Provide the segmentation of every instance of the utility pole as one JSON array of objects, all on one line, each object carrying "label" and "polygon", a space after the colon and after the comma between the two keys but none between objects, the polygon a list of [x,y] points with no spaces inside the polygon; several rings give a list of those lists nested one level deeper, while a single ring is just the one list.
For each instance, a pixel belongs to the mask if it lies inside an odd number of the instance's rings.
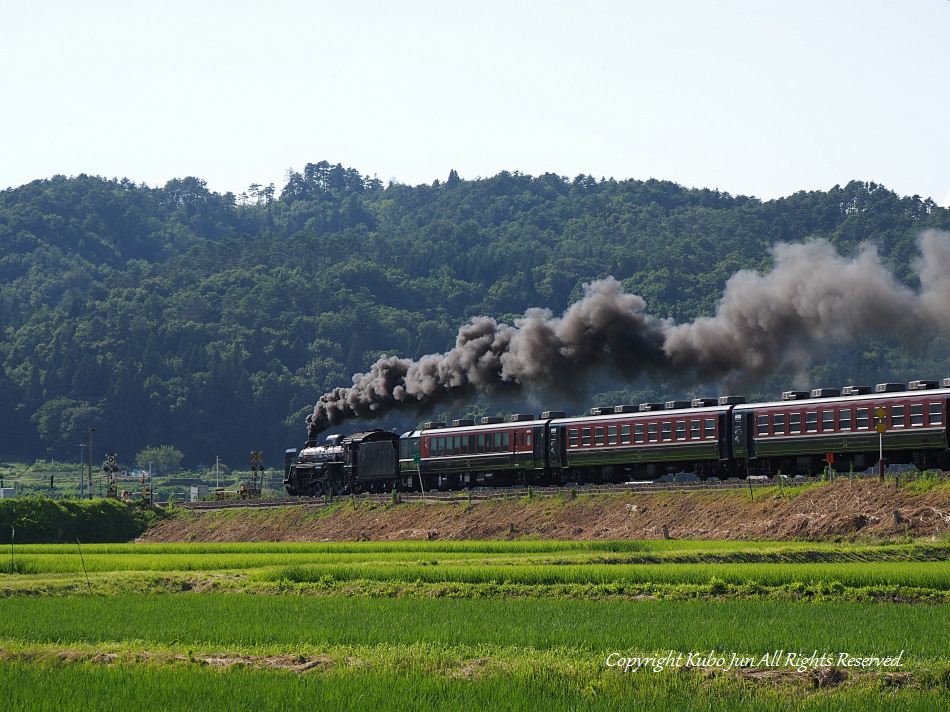
[{"label": "utility pole", "polygon": [[219,467],[220,457],[216,456],[215,472],[216,478],[216,489],[220,489],[219,478]]},{"label": "utility pole", "polygon": [[52,448],[47,448],[47,452],[50,453],[50,464],[51,466],[50,471],[49,494],[51,500],[54,496],[54,476],[53,465]]},{"label": "utility pole", "polygon": [[88,464],[89,468],[88,481],[88,498],[92,499],[94,494],[93,473],[93,433],[95,432],[95,428],[89,425],[88,430]]},{"label": "utility pole", "polygon": [[85,475],[84,455],[83,448],[87,447],[86,443],[82,443],[75,445],[80,449],[79,466],[80,464],[79,481],[79,495],[80,499],[84,499],[83,494]]}]

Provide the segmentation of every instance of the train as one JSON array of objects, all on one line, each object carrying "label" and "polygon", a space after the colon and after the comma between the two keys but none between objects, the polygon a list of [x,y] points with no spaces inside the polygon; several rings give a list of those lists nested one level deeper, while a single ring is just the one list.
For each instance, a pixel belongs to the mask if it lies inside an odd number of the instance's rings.
[{"label": "train", "polygon": [[543,486],[577,484],[612,484],[657,479],[669,474],[692,473],[701,480],[783,475],[817,476],[830,467],[837,471],[864,471],[881,462],[913,465],[921,469],[950,469],[947,416],[950,380],[930,380],[804,391],[786,391],[780,400],[752,404],[738,396],[592,408],[585,416],[566,416],[563,411],[513,414],[506,419],[491,417],[425,423],[422,428],[399,435],[379,429],[328,436],[324,442],[308,441],[304,448],[285,451],[285,487],[291,496],[347,495],[368,492],[457,490],[480,487]]}]

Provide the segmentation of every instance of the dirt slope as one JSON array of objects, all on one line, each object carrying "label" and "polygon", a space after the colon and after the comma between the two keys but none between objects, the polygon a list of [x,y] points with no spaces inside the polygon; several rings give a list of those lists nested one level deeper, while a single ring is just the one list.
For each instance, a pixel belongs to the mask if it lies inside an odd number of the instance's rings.
[{"label": "dirt slope", "polygon": [[874,481],[840,480],[781,497],[776,490],[757,490],[752,499],[748,490],[650,493],[597,496],[520,498],[471,504],[344,504],[326,509],[306,504],[265,510],[248,509],[188,513],[182,518],[164,522],[149,531],[142,540],[155,542],[298,541],[338,541],[436,539],[646,539],[664,537],[664,526],[671,538],[722,539],[844,539],[934,535],[950,531],[950,488],[943,486],[921,494]]}]

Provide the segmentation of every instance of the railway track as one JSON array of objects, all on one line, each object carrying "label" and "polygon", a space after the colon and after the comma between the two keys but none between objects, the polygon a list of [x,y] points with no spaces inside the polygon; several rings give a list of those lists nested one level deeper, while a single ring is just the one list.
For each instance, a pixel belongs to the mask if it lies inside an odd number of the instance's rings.
[{"label": "railway track", "polygon": [[[447,492],[409,493],[400,493],[400,502],[447,503],[471,503],[499,499],[567,496],[573,493],[578,495],[605,494],[646,493],[666,491],[681,492],[740,489],[754,489],[777,486],[779,480],[764,478],[744,480],[669,482],[641,482],[616,485],[565,487],[538,487],[488,488]],[[273,497],[254,499],[204,501],[180,504],[184,508],[194,510],[210,510],[234,508],[269,508],[289,506],[321,507],[342,502],[368,502],[384,504],[392,502],[392,494],[366,494],[336,496],[331,499],[326,497]],[[785,480],[783,487],[796,487],[816,480],[807,478]]]}]

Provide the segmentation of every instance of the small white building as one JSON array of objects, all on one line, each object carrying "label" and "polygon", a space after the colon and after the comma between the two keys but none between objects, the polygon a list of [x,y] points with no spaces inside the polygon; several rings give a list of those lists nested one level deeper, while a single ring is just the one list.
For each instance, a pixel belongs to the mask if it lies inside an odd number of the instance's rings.
[{"label": "small white building", "polygon": [[8,488],[0,488],[0,499],[5,499],[12,498],[16,497],[16,493],[15,488]]},{"label": "small white building", "polygon": [[192,485],[190,493],[190,502],[196,502],[204,499],[208,497],[209,485]]}]

